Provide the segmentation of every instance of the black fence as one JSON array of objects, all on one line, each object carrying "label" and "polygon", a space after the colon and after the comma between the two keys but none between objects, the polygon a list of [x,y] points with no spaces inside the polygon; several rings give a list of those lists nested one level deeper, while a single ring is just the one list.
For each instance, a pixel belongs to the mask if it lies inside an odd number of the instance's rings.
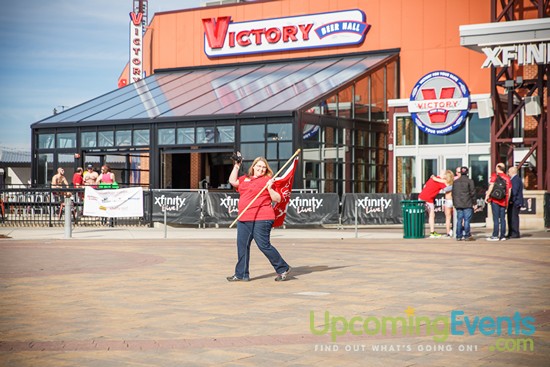
[{"label": "black fence", "polygon": [[[61,189],[43,188],[12,188],[0,190],[0,226],[27,226],[47,227],[64,226],[65,222],[65,201],[68,197],[71,202],[71,220],[74,225],[83,226],[140,226],[152,224],[146,214],[142,217],[108,219],[100,217],[83,216],[83,205],[84,189],[77,189],[65,188]],[[150,193],[145,189],[144,194],[144,209],[148,207]]]},{"label": "black fence", "polygon": [[[65,226],[65,199],[69,197],[72,203],[71,217],[74,226],[153,226],[155,222],[201,227],[214,226],[227,226],[237,218],[239,194],[233,191],[183,190],[152,190],[144,189],[143,217],[107,219],[99,217],[83,216],[83,189],[20,188],[0,189],[0,207],[1,211],[0,226]],[[341,200],[335,193],[293,192],[287,210],[285,225],[291,227],[331,225],[354,225],[356,215],[358,225],[403,224],[401,200],[417,199],[417,194],[410,197],[403,194],[344,194]],[[474,215],[472,223],[484,223],[487,216],[487,209],[481,196],[478,201],[479,206]],[[435,201],[436,223],[441,224],[445,222],[443,196],[438,196]]]}]

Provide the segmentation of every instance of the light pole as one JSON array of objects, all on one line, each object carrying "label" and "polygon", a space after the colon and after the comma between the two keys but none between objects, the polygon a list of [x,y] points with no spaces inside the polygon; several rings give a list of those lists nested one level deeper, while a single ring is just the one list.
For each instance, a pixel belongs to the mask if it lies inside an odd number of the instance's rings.
[{"label": "light pole", "polygon": [[276,142],[276,153],[277,167],[279,167],[279,148],[280,140],[282,140],[282,136],[281,138],[278,133],[267,133],[266,135],[268,139],[272,140]]}]

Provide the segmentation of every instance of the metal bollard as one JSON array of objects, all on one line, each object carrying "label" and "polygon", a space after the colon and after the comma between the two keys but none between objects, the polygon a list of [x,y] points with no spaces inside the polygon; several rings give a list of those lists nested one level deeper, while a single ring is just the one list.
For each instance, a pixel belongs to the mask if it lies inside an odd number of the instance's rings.
[{"label": "metal bollard", "polygon": [[72,201],[70,197],[65,197],[64,202],[64,209],[65,219],[64,223],[65,233],[64,239],[68,239],[72,237],[72,225],[71,221],[72,209]]},{"label": "metal bollard", "polygon": [[355,208],[354,212],[355,220],[355,238],[358,238],[358,202],[359,201],[355,200]]},{"label": "metal bollard", "polygon": [[162,209],[164,213],[164,237],[166,240],[167,236],[167,213],[166,206],[163,206]]}]

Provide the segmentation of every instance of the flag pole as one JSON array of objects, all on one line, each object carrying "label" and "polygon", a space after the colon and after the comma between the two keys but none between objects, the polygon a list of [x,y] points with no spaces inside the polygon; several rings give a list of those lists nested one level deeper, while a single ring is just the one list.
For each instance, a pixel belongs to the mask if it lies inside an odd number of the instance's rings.
[{"label": "flag pole", "polygon": [[[266,184],[260,191],[243,210],[238,216],[231,224],[228,228],[232,228],[234,225],[240,218],[249,208],[254,202],[263,192],[267,187],[268,185],[266,182]],[[295,152],[288,160],[278,171],[275,175],[270,178],[273,179],[277,177],[296,156],[300,153],[301,149],[300,148],[295,151]]]}]

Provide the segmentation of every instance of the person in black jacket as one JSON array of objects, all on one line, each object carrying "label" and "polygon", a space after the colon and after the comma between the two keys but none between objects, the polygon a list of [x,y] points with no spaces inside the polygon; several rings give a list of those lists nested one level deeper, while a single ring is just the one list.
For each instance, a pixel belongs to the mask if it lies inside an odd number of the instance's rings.
[{"label": "person in black jacket", "polygon": [[456,241],[473,241],[475,240],[471,234],[470,224],[473,214],[475,198],[475,189],[473,180],[468,177],[468,167],[460,167],[460,177],[455,180],[454,182],[452,191],[453,203],[457,213]]},{"label": "person in black jacket", "polygon": [[523,184],[521,179],[518,175],[518,169],[515,167],[509,167],[508,174],[511,179],[512,187],[509,201],[508,206],[507,216],[508,222],[508,233],[507,238],[520,238],[519,223],[519,213],[524,201],[523,192]]}]

